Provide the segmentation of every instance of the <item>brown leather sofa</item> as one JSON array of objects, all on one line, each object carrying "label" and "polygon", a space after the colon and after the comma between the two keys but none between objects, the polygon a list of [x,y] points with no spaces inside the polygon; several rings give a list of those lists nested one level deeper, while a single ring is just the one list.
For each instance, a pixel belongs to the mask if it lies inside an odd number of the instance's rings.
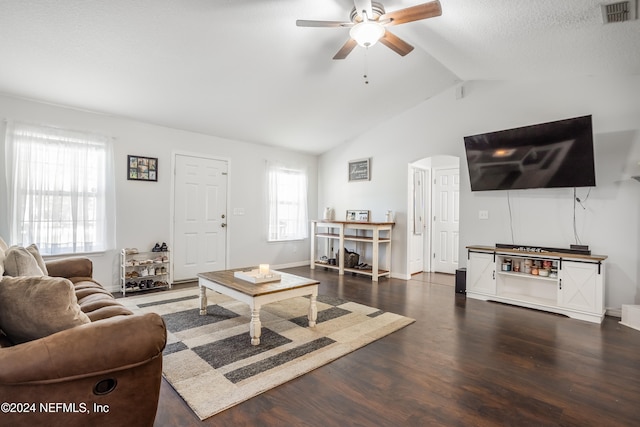
[{"label": "brown leather sofa", "polygon": [[3,334],[0,338],[0,425],[15,426],[153,426],[157,408],[162,374],[162,352],[166,344],[166,329],[162,318],[156,314],[135,314],[121,304],[99,284],[92,279],[92,262],[86,258],[69,258],[46,263],[49,276],[68,278],[73,284],[78,304],[91,321],[41,338],[15,345]]}]

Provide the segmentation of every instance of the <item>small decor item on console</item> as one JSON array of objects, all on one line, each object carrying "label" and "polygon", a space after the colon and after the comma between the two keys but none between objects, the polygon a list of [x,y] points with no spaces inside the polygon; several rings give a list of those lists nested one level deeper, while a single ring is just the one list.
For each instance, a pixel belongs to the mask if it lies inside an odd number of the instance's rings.
[{"label": "small decor item on console", "polygon": [[392,210],[388,210],[386,214],[386,222],[393,222],[393,214]]},{"label": "small decor item on console", "polygon": [[328,220],[334,220],[335,218],[335,213],[334,209],[330,207],[326,207],[324,211],[324,214],[323,219]]}]

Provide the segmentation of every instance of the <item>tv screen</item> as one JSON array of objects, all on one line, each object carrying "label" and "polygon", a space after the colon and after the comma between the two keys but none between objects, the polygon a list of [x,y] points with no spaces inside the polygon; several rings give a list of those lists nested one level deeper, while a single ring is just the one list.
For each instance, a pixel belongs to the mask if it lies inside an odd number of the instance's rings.
[{"label": "tv screen", "polygon": [[592,125],[592,116],[580,117],[464,137],[465,147],[472,191],[501,190],[535,188],[578,187],[596,186]]}]

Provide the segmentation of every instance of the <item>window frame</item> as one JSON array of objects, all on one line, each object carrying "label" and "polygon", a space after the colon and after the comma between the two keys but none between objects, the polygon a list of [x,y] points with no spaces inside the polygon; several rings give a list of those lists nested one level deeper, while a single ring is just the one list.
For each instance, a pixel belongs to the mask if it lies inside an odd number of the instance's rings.
[{"label": "window frame", "polygon": [[[115,248],[115,187],[113,175],[113,149],[112,138],[91,133],[29,123],[9,122],[5,131],[8,201],[7,205],[11,243],[24,247],[35,242],[43,256],[75,255],[93,253],[102,253]],[[96,173],[89,181],[80,174]],[[89,160],[91,166],[80,164]]]}]

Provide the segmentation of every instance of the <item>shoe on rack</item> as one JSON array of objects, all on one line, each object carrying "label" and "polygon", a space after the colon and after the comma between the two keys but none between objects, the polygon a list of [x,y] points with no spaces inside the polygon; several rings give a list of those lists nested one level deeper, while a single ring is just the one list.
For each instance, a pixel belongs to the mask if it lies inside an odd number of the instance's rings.
[{"label": "shoe on rack", "polygon": [[163,241],[161,248],[160,246],[160,251],[162,252],[166,252],[168,251],[168,247],[166,243],[164,242]]},{"label": "shoe on rack", "polygon": [[156,243],[152,250],[152,252],[160,252],[161,248],[159,244],[160,243]]}]

